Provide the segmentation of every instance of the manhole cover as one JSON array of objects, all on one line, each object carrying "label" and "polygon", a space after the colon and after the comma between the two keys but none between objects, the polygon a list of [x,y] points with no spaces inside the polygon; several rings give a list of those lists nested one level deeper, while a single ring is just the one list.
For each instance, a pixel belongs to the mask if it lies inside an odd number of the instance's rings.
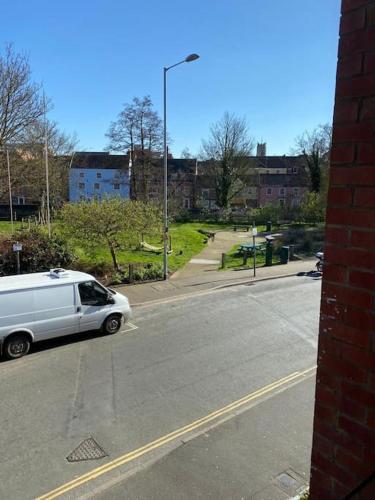
[{"label": "manhole cover", "polygon": [[275,482],[278,487],[282,490],[288,494],[294,494],[298,492],[304,485],[304,481],[302,477],[294,471],[290,469],[280,474],[275,478]]},{"label": "manhole cover", "polygon": [[72,453],[67,456],[67,462],[74,462],[91,460],[95,460],[103,458],[108,455],[98,443],[91,437],[82,442]]}]

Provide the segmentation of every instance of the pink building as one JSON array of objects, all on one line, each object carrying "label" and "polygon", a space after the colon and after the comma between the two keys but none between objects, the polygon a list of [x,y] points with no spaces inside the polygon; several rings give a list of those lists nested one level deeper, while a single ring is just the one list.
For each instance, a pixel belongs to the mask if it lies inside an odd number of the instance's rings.
[{"label": "pink building", "polygon": [[299,206],[305,194],[308,190],[308,182],[304,171],[293,174],[259,174],[258,201],[258,206],[261,207],[269,203],[281,205]]}]

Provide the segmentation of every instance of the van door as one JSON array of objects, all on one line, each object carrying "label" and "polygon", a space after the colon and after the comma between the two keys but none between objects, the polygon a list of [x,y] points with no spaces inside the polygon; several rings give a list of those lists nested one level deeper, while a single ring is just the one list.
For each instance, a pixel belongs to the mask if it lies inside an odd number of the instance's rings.
[{"label": "van door", "polygon": [[100,328],[104,320],[111,310],[111,304],[108,299],[108,291],[97,282],[93,280],[91,281],[83,282],[78,284],[78,296],[80,300],[80,306],[78,306],[79,312],[79,329],[81,332],[91,330],[95,330]]},{"label": "van door", "polygon": [[34,309],[34,325],[33,329],[35,336],[35,340],[42,340],[75,333],[79,332],[79,320],[76,308],[75,290],[73,284],[64,284],[47,287],[33,289]]}]

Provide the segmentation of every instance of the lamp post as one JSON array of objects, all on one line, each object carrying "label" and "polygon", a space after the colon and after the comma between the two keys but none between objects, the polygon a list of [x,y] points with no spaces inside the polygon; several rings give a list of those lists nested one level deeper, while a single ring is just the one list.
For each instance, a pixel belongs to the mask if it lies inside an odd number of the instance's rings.
[{"label": "lamp post", "polygon": [[163,240],[164,244],[163,251],[163,268],[164,280],[168,280],[168,161],[167,154],[168,156],[167,145],[167,72],[171,69],[181,64],[191,62],[199,58],[199,55],[193,53],[189,55],[183,60],[168,67],[163,67],[164,83],[164,221]]},{"label": "lamp post", "polygon": [[12,235],[14,232],[14,219],[13,214],[12,195],[12,191],[11,176],[10,165],[9,150],[7,146],[6,145],[2,148],[0,148],[0,150],[4,153],[6,161],[7,167],[8,182],[9,202],[10,213],[11,223],[11,229]]}]

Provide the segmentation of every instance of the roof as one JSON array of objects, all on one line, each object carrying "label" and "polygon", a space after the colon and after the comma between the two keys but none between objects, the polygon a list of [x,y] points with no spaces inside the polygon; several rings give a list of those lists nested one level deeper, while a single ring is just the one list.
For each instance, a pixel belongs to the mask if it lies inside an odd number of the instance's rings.
[{"label": "roof", "polygon": [[265,168],[274,169],[300,167],[304,167],[305,163],[304,157],[302,155],[294,156],[287,156],[263,156],[249,157],[249,160],[255,161],[255,168]]},{"label": "roof", "polygon": [[35,273],[3,277],[0,277],[0,294],[7,291],[13,291],[25,289],[52,286],[56,286],[64,284],[71,284],[95,279],[92,275],[76,271],[67,271],[69,276],[63,277],[55,277],[51,276],[50,272]]},{"label": "roof", "polygon": [[129,166],[129,159],[128,155],[112,155],[107,152],[76,152],[73,156],[72,160],[72,164],[71,168],[99,169],[127,169]]},{"label": "roof", "polygon": [[274,186],[293,187],[308,187],[308,179],[306,175],[302,174],[297,175],[293,174],[260,174],[259,179],[259,185],[262,187],[266,187],[274,185]]}]

